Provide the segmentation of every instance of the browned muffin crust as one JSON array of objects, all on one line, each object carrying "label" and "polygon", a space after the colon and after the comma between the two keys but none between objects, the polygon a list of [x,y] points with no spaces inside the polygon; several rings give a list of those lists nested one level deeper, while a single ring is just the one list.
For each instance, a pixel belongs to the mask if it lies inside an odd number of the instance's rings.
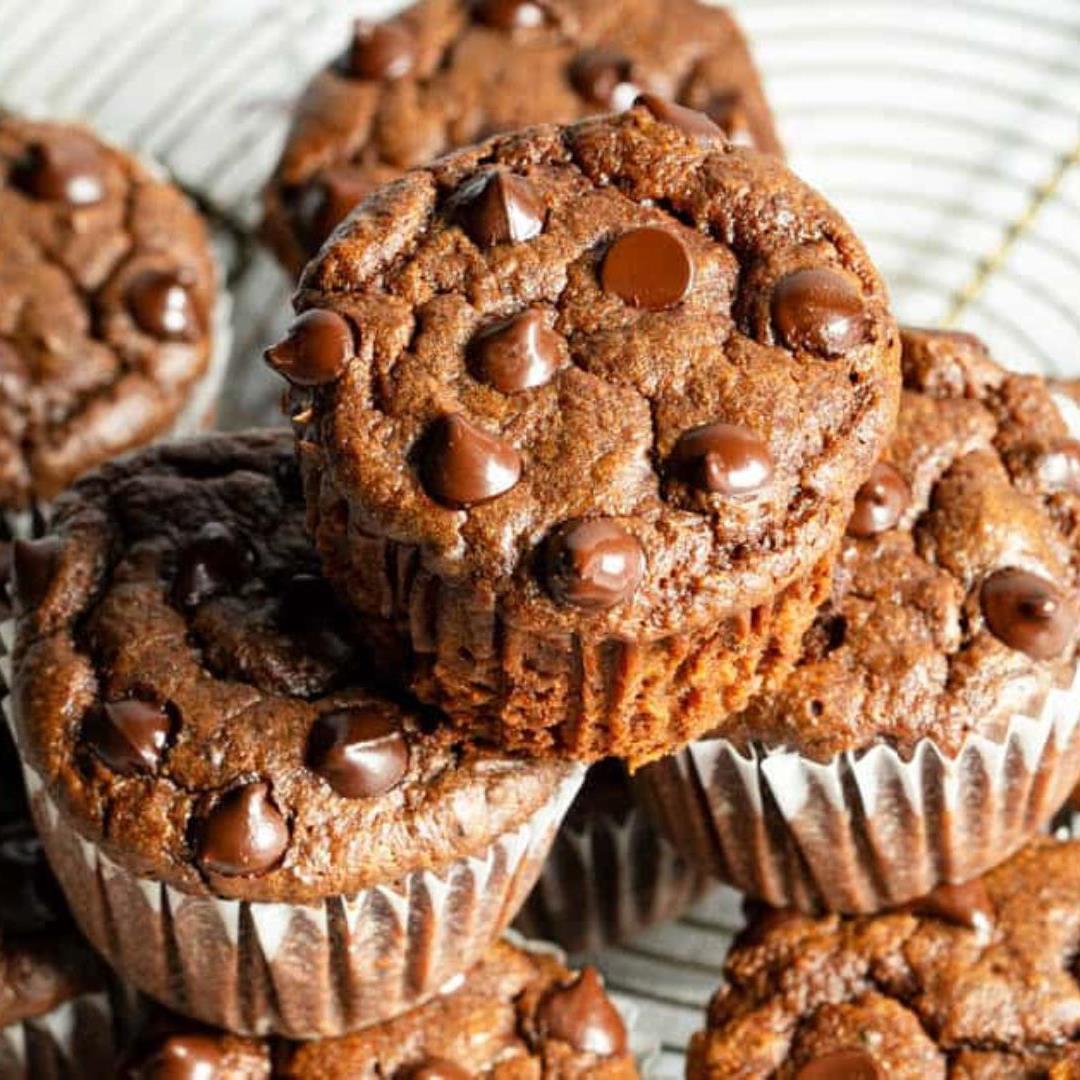
[{"label": "browned muffin crust", "polygon": [[590,114],[628,107],[638,92],[652,92],[708,112],[734,140],[779,154],[779,144],[754,65],[741,32],[728,12],[687,0],[480,0],[423,0],[387,24],[361,24],[346,50],[314,78],[301,98],[281,160],[265,195],[264,234],[286,268],[296,274],[350,209],[375,188],[448,151],[499,133],[545,122],[568,122]]},{"label": "browned muffin crust", "polygon": [[178,417],[193,385],[207,369],[211,351],[210,321],[216,293],[215,273],[204,222],[182,194],[132,157],[98,141],[92,133],[80,127],[30,121],[0,112],[0,509],[20,509],[35,500],[49,500],[88,468],[165,432]]},{"label": "browned muffin crust", "polygon": [[16,601],[21,612],[14,660],[14,705],[23,753],[73,826],[126,869],[191,893],[253,900],[303,902],[394,882],[412,870],[443,868],[524,824],[568,776],[570,766],[513,760],[451,736],[435,718],[350,679],[369,666],[353,635],[352,620],[321,577],[305,531],[291,439],[287,433],[256,433],[161,445],[90,474],[58,502],[53,534],[43,541],[16,543]]},{"label": "browned muffin crust", "polygon": [[[879,490],[864,489],[837,565],[833,595],[806,636],[804,658],[785,683],[754,700],[744,712],[724,725],[724,736],[738,742],[792,747],[819,760],[885,740],[906,755],[924,737],[949,754],[973,731],[997,737],[1014,711],[1031,713],[1051,687],[1071,684],[1080,635],[1076,618],[1080,595],[1080,444],[1071,438],[1047,383],[1039,377],[1008,373],[992,361],[980,341],[963,334],[904,330],[904,390],[898,430],[883,460],[893,470],[877,474]],[[1041,579],[1059,607],[1042,625],[1053,638],[1045,650],[1036,628],[1014,612],[995,625],[986,584],[1008,569],[1021,569]]]},{"label": "browned muffin crust", "polygon": [[[649,759],[704,731],[756,690],[762,664],[783,660],[818,600],[816,585],[783,602],[830,562],[855,495],[895,420],[899,341],[880,278],[841,217],[777,161],[698,130],[708,119],[652,104],[619,115],[501,137],[415,172],[371,198],[307,269],[297,301],[303,316],[269,359],[291,379],[312,524],[326,569],[362,612],[395,619],[419,663],[417,691],[465,721],[492,722],[497,739],[538,752]],[[520,332],[526,345],[503,349]]]},{"label": "browned muffin crust", "polygon": [[[914,910],[857,918],[834,916],[815,919],[781,911],[760,915],[736,943],[724,969],[727,983],[710,1004],[707,1029],[693,1038],[687,1074],[691,1080],[737,1076],[752,1080],[856,1076],[879,1080],[997,1080],[1001,1078],[1070,1077],[1080,1063],[1080,992],[1075,960],[1080,939],[1080,844],[1040,840],[979,880],[916,903]],[[845,1055],[851,1072],[827,1071]]]}]

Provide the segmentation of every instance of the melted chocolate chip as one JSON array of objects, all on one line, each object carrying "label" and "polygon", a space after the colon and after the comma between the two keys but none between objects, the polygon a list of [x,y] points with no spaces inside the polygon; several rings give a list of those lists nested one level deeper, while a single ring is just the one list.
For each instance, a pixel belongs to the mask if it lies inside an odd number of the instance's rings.
[{"label": "melted chocolate chip", "polygon": [[55,923],[64,915],[65,907],[57,886],[49,871],[39,839],[29,821],[21,820],[0,827],[0,933],[35,933]]},{"label": "melted chocolate chip", "polygon": [[502,169],[494,169],[480,174],[465,183],[458,194],[459,215],[463,226],[474,242],[483,247],[512,242],[517,243],[532,239],[541,233],[546,215],[546,207],[531,183],[525,178]]},{"label": "melted chocolate chip", "polygon": [[910,910],[918,916],[936,918],[969,929],[978,929],[992,924],[994,920],[994,911],[988,892],[981,878],[962,884],[942,884],[925,896],[911,903]]},{"label": "melted chocolate chip", "polygon": [[547,587],[557,601],[588,610],[604,610],[628,598],[637,587],[645,571],[645,556],[640,541],[616,523],[605,519],[568,521],[554,533],[547,543],[546,574]]},{"label": "melted chocolate chip", "polygon": [[313,724],[308,742],[307,763],[312,770],[324,778],[338,794],[351,799],[376,797],[390,790],[400,782],[408,769],[409,759],[408,745],[399,727],[380,710],[355,708],[323,714]]},{"label": "melted chocolate chip", "polygon": [[180,552],[173,590],[173,600],[180,607],[191,608],[220,593],[234,590],[248,580],[256,562],[255,552],[247,542],[226,525],[216,522],[210,522],[202,526]]},{"label": "melted chocolate chip", "polygon": [[721,139],[725,132],[706,114],[670,101],[658,95],[645,93],[639,96],[636,103],[645,106],[656,120],[678,129],[698,139],[712,140]]},{"label": "melted chocolate chip", "polygon": [[1067,492],[1080,496],[1080,442],[1072,439],[1060,439],[1038,456],[1036,464],[1037,476],[1046,490]]},{"label": "melted chocolate chip", "polygon": [[83,739],[89,749],[111,769],[121,774],[152,773],[156,771],[169,742],[173,724],[167,712],[157,705],[134,698],[110,701],[86,723],[83,732]]},{"label": "melted chocolate chip", "polygon": [[224,1077],[225,1055],[217,1040],[213,1036],[194,1034],[174,1035],[164,1040],[134,1071],[134,1075],[142,1080],[215,1080],[219,1077]]},{"label": "melted chocolate chip", "polygon": [[486,328],[472,340],[469,351],[472,369],[477,378],[503,393],[510,394],[546,384],[560,367],[565,349],[564,339],[549,326],[541,310],[531,309]]},{"label": "melted chocolate chip", "polygon": [[569,71],[570,81],[579,94],[592,104],[614,111],[621,111],[630,107],[638,97],[642,89],[634,82],[632,61],[624,55],[607,49],[592,49],[579,54],[572,62]]},{"label": "melted chocolate chip", "polygon": [[811,268],[794,271],[783,278],[775,285],[772,302],[772,318],[778,337],[791,349],[810,352],[826,357],[838,357],[865,340],[868,325],[862,294],[856,281],[839,271],[823,268]]},{"label": "melted chocolate chip", "polygon": [[434,500],[454,508],[463,508],[489,501],[512,489],[521,477],[522,458],[509,443],[478,428],[459,414],[448,414],[433,422],[425,439],[421,457],[421,475],[424,488]]},{"label": "melted chocolate chip", "polygon": [[415,39],[408,27],[399,22],[371,23],[359,20],[356,24],[349,55],[348,70],[351,75],[364,80],[396,80],[408,75],[414,68],[417,57],[417,47]]},{"label": "melted chocolate chip", "polygon": [[407,1071],[405,1075],[408,1080],[472,1080],[472,1073],[458,1065],[444,1058],[428,1058],[419,1065]]},{"label": "melted chocolate chip", "polygon": [[536,0],[475,0],[473,9],[478,19],[488,25],[498,29],[505,30],[536,28],[544,24],[546,16],[542,4]]},{"label": "melted chocolate chip", "polygon": [[46,598],[55,573],[56,564],[62,548],[61,541],[56,537],[45,537],[36,540],[16,539],[12,545],[11,568],[12,588],[16,609],[22,612],[28,612],[37,608]]},{"label": "melted chocolate chip", "polygon": [[316,251],[335,229],[374,189],[372,182],[350,166],[338,166],[325,169],[292,195],[292,213],[304,244],[310,252]]},{"label": "melted chocolate chip", "polygon": [[847,530],[850,535],[860,538],[868,538],[894,528],[910,504],[911,494],[908,484],[897,468],[886,462],[878,462],[872,470],[870,476],[857,492],[853,511]]},{"label": "melted chocolate chip", "polygon": [[679,237],[667,229],[647,225],[627,232],[615,240],[608,250],[602,263],[601,280],[604,290],[619,296],[631,306],[653,310],[662,310],[675,307],[686,297],[693,285],[694,267],[689,252]]},{"label": "melted chocolate chip", "polygon": [[626,1030],[620,1015],[606,995],[595,968],[587,966],[573,983],[552,989],[540,1003],[537,1014],[537,1022],[544,1037],[564,1042],[579,1052],[607,1056],[625,1053],[627,1048]]},{"label": "melted chocolate chip", "polygon": [[31,146],[24,158],[15,168],[13,178],[16,185],[31,196],[42,201],[63,202],[74,207],[83,207],[99,203],[105,196],[105,157],[101,149],[91,140],[82,136],[68,134]]},{"label": "melted chocolate chip", "polygon": [[311,387],[328,384],[339,378],[355,354],[352,332],[349,323],[336,312],[316,308],[304,312],[293,321],[286,336],[282,341],[266,350],[265,359],[272,368],[294,385]]},{"label": "melted chocolate chip", "polygon": [[845,1049],[826,1054],[811,1061],[800,1069],[796,1075],[796,1080],[885,1080],[885,1075],[871,1056],[863,1050],[855,1049]]},{"label": "melted chocolate chip", "polygon": [[1009,647],[1023,652],[1037,660],[1050,660],[1060,656],[1072,638],[1076,623],[1076,616],[1055,584],[1030,572],[1013,567],[994,572],[984,581],[981,591],[981,605],[988,627],[995,636]]},{"label": "melted chocolate chip", "polygon": [[203,822],[199,844],[199,861],[204,870],[225,876],[241,876],[261,873],[271,869],[281,861],[289,844],[289,829],[284,817],[272,800],[268,783],[254,782],[234,789],[223,795]]},{"label": "melted chocolate chip", "polygon": [[756,433],[742,426],[718,422],[685,432],[677,442],[673,455],[676,466],[696,486],[705,491],[731,496],[753,493],[767,485],[772,478],[774,465],[769,447]]},{"label": "melted chocolate chip", "polygon": [[178,341],[192,341],[200,335],[202,324],[193,292],[191,275],[183,271],[148,269],[137,274],[129,284],[126,295],[127,304],[134,320],[142,331],[161,340]]}]

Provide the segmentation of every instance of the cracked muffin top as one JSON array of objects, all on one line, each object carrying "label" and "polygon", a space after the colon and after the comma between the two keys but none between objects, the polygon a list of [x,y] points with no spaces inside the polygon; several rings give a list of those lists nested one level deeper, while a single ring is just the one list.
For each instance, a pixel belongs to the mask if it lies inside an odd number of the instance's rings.
[{"label": "cracked muffin top", "polygon": [[203,221],[181,192],[129,155],[104,144],[83,127],[35,122],[0,112],[0,508],[15,510],[52,498],[84,471],[171,428],[196,381],[207,369],[211,351],[210,323],[216,292],[215,272]]},{"label": "cracked muffin top", "polygon": [[726,983],[709,1006],[707,1029],[693,1038],[687,1075],[692,1080],[737,1076],[752,1080],[825,1080],[836,1076],[869,1080],[995,1080],[1033,1077],[1068,1078],[1080,1067],[1080,989],[1075,962],[1080,941],[1080,843],[1040,839],[973,884],[943,887],[901,911],[870,917],[807,917],[788,912],[764,911],[737,940],[725,966]]},{"label": "cracked muffin top", "polygon": [[771,117],[743,36],[728,12],[689,0],[424,0],[385,24],[358,23],[346,50],[312,80],[299,102],[283,155],[267,193],[264,233],[285,266],[296,273],[346,214],[375,188],[446,152],[502,132],[547,122],[568,122],[587,115],[627,108],[639,92],[651,92],[705,111],[737,142],[780,153]]},{"label": "cracked muffin top", "polygon": [[342,676],[364,667],[350,617],[321,576],[305,532],[291,437],[281,432],[207,438],[155,447],[89,474],[58,501],[51,535],[14,544],[14,593],[18,620],[12,694],[22,753],[75,828],[128,870],[196,894],[296,903],[395,882],[413,869],[440,869],[524,825],[575,771],[571,765],[513,760],[449,735],[437,717]]},{"label": "cracked muffin top", "polygon": [[734,146],[705,115],[648,97],[624,114],[505,135],[414,172],[368,199],[306,270],[297,299],[300,317],[267,359],[290,381],[313,524],[414,547],[434,574],[471,582],[510,622],[533,629],[655,639],[763,604],[831,552],[843,532],[855,494],[892,429],[899,386],[898,339],[881,280],[841,217],[774,158]]},{"label": "cracked muffin top", "polygon": [[972,730],[998,736],[1013,713],[1037,710],[1050,687],[1071,685],[1080,637],[1077,618],[1080,578],[1080,451],[1050,386],[1038,376],[1010,374],[991,360],[984,346],[970,335],[905,329],[902,334],[904,385],[897,434],[859,494],[834,576],[834,593],[806,635],[804,657],[784,685],[762,695],[724,726],[725,738],[794,748],[819,760],[885,740],[907,756],[924,736],[951,754]]}]

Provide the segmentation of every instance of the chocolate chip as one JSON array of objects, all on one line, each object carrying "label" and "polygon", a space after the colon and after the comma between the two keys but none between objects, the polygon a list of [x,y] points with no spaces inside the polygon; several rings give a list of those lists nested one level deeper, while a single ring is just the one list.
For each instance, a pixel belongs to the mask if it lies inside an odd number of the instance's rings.
[{"label": "chocolate chip", "polygon": [[547,993],[540,1003],[537,1014],[537,1022],[541,1031],[546,1037],[565,1043],[579,1052],[607,1056],[625,1053],[627,1049],[627,1036],[624,1024],[618,1012],[606,995],[595,968],[587,966],[577,979],[568,985],[557,987]]},{"label": "chocolate chip", "polygon": [[444,1058],[428,1058],[419,1065],[404,1073],[406,1080],[472,1080],[473,1074],[460,1066]]},{"label": "chocolate chip", "polygon": [[105,158],[101,149],[91,139],[73,134],[66,134],[31,146],[25,156],[15,167],[13,177],[15,184],[25,192],[42,201],[64,202],[71,206],[82,207],[99,203],[105,197]]},{"label": "chocolate chip", "polygon": [[795,1080],[885,1080],[885,1074],[869,1054],[859,1049],[843,1049],[823,1055],[812,1060],[795,1074]]},{"label": "chocolate chip", "polygon": [[338,794],[351,799],[376,797],[394,788],[406,773],[409,762],[408,746],[399,727],[379,709],[351,708],[323,714],[313,724],[309,738],[307,756],[308,766],[327,781]]},{"label": "chocolate chip", "polygon": [[192,289],[192,276],[184,271],[148,269],[136,275],[127,288],[126,301],[133,318],[142,331],[159,339],[173,341],[191,341],[199,337],[203,325]]},{"label": "chocolate chip", "polygon": [[860,538],[868,538],[895,527],[910,503],[911,493],[907,482],[896,467],[886,462],[878,462],[872,470],[870,476],[857,492],[853,512],[846,529],[850,535]]},{"label": "chocolate chip", "polygon": [[984,581],[981,591],[981,605],[989,629],[1003,643],[1038,660],[1051,660],[1061,655],[1073,636],[1077,618],[1055,584],[1030,572],[1012,567],[994,572]]},{"label": "chocolate chip", "polygon": [[616,523],[605,519],[569,521],[555,531],[547,543],[546,576],[547,587],[556,600],[587,610],[604,610],[628,598],[637,587],[645,570],[645,556],[640,541]]},{"label": "chocolate chip", "polygon": [[1053,491],[1063,491],[1080,496],[1080,443],[1072,439],[1060,439],[1040,454],[1036,462],[1037,475],[1045,489]]},{"label": "chocolate chip", "polygon": [[628,232],[616,239],[608,249],[602,265],[601,279],[604,290],[619,296],[632,306],[654,310],[669,309],[679,304],[692,288],[694,277],[694,268],[689,252],[679,237],[667,229],[647,225]]},{"label": "chocolate chip", "polygon": [[502,169],[494,169],[482,173],[466,182],[458,193],[459,216],[466,231],[478,246],[487,247],[510,242],[518,243],[529,240],[540,234],[543,228],[546,212],[544,204],[530,181],[525,178]]},{"label": "chocolate chip", "polygon": [[180,607],[191,608],[222,592],[234,590],[248,580],[256,562],[255,552],[246,540],[238,535],[226,524],[210,522],[201,527],[180,553],[173,591],[174,602]]},{"label": "chocolate chip", "polygon": [[225,1053],[214,1036],[193,1034],[175,1035],[166,1039],[141,1063],[134,1068],[134,1076],[142,1080],[214,1080],[225,1075]]},{"label": "chocolate chip", "polygon": [[425,438],[421,458],[421,477],[425,489],[432,498],[450,507],[462,508],[489,501],[512,489],[519,481],[522,470],[522,458],[509,443],[480,429],[459,414],[446,414],[432,424]]},{"label": "chocolate chip", "polygon": [[301,630],[312,629],[333,619],[339,610],[336,591],[327,579],[319,575],[300,573],[291,577],[282,589],[279,601],[282,625],[288,630]]},{"label": "chocolate chip", "polygon": [[630,108],[643,89],[633,81],[633,62],[623,54],[605,49],[592,49],[581,53],[572,61],[569,71],[570,81],[579,94],[590,103],[614,111],[621,111]]},{"label": "chocolate chip", "polygon": [[854,280],[839,271],[823,268],[796,270],[782,278],[775,286],[772,301],[772,318],[778,337],[791,349],[811,352],[826,357],[838,357],[865,340],[868,326],[862,293]]},{"label": "chocolate chip", "polygon": [[488,25],[498,29],[507,30],[536,28],[544,24],[546,16],[542,4],[536,0],[475,0],[473,9],[478,19]]},{"label": "chocolate chip", "polygon": [[543,311],[531,309],[485,328],[471,342],[469,352],[472,370],[477,378],[503,393],[510,394],[547,384],[561,365],[565,348],[564,339],[549,327]]},{"label": "chocolate chip", "polygon": [[374,189],[372,182],[351,166],[340,166],[324,169],[291,196],[293,217],[307,251],[315,252],[352,210],[362,202]]},{"label": "chocolate chip", "polygon": [[696,138],[710,140],[722,139],[725,132],[706,114],[675,103],[657,95],[645,93],[638,96],[636,103],[645,107],[658,121],[674,127]]},{"label": "chocolate chip", "polygon": [[911,903],[908,908],[918,916],[936,918],[965,928],[974,929],[991,925],[994,919],[994,910],[986,887],[981,878],[962,884],[942,884],[925,896]]},{"label": "chocolate chip", "polygon": [[265,359],[270,366],[291,383],[301,386],[321,386],[332,382],[340,377],[355,354],[352,332],[349,324],[341,315],[329,310],[316,308],[304,312],[292,322],[286,336],[282,341],[266,350]]},{"label": "chocolate chip", "polygon": [[62,549],[62,543],[58,537],[45,537],[36,540],[16,539],[12,546],[11,569],[12,588],[16,609],[22,612],[28,612],[37,608],[46,598],[54,576],[57,561]]},{"label": "chocolate chip", "polygon": [[413,33],[403,24],[398,22],[374,23],[357,20],[349,55],[348,73],[362,80],[395,80],[403,77],[413,70],[417,57],[417,46]]},{"label": "chocolate chip", "polygon": [[155,704],[133,698],[126,698],[105,703],[102,709],[94,714],[84,727],[83,739],[88,748],[112,770],[121,774],[152,773],[156,771],[169,742],[172,729],[172,722],[166,710]]},{"label": "chocolate chip", "polygon": [[272,800],[268,783],[253,782],[229,791],[220,798],[203,823],[199,843],[199,861],[204,870],[225,876],[239,876],[262,873],[271,869],[281,861],[289,844],[289,829],[284,817]]},{"label": "chocolate chip", "polygon": [[705,491],[731,496],[748,494],[759,490],[769,483],[773,474],[774,463],[769,447],[757,434],[743,426],[717,422],[694,429],[683,434],[676,444],[673,456],[677,468],[696,486]]},{"label": "chocolate chip", "polygon": [[59,921],[65,910],[63,899],[49,869],[38,837],[29,821],[21,820],[0,827],[0,934],[37,932]]}]

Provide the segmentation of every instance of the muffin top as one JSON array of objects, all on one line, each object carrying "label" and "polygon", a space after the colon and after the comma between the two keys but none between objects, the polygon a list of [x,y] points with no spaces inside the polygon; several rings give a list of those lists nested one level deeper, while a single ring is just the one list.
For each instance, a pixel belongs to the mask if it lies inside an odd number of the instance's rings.
[{"label": "muffin top", "polygon": [[321,577],[305,532],[291,437],[282,432],[212,437],[152,448],[90,474],[59,500],[50,537],[15,543],[15,600],[18,616],[13,682],[14,712],[24,755],[75,828],[128,870],[193,893],[257,900],[302,902],[395,882],[412,870],[441,868],[525,824],[576,772],[573,765],[515,760],[469,744],[419,708],[350,679],[366,667],[350,618]]},{"label": "muffin top", "polygon": [[87,469],[170,428],[184,406],[190,388],[208,366],[211,349],[210,321],[217,288],[205,224],[181,192],[130,156],[100,142],[90,131],[76,126],[34,122],[0,112],[0,508],[18,509],[35,500],[49,500]]},{"label": "muffin top", "polygon": [[1077,617],[1080,558],[1080,450],[1049,387],[1040,377],[1010,374],[994,363],[979,340],[963,334],[904,330],[904,388],[897,434],[859,495],[835,573],[833,594],[806,635],[804,657],[783,686],[761,696],[724,725],[723,734],[737,743],[792,747],[819,760],[885,740],[906,756],[923,737],[952,753],[971,731],[998,736],[1013,714],[1037,712],[1050,688],[1071,685],[1079,639]]},{"label": "muffin top", "polygon": [[499,133],[546,122],[563,122],[628,107],[639,92],[649,91],[708,112],[733,140],[778,154],[779,146],[767,105],[743,36],[728,12],[689,0],[423,0],[393,20],[383,24],[359,23],[344,52],[312,80],[299,103],[283,155],[266,196],[265,234],[283,262],[297,272],[349,210],[376,187],[451,150]]},{"label": "muffin top", "polygon": [[897,337],[882,283],[841,217],[774,158],[734,146],[704,115],[649,98],[623,114],[502,136],[412,173],[369,198],[307,268],[297,300],[301,316],[268,358],[291,382],[313,521],[410,545],[436,575],[472,581],[515,625],[552,631],[657,638],[762,604],[832,550],[894,417],[899,382]]},{"label": "muffin top", "polygon": [[727,984],[710,1004],[707,1030],[693,1039],[687,1077],[738,1077],[816,1080],[839,1076],[881,1080],[932,1080],[936,1078],[1067,1077],[1080,1065],[1080,992],[1075,961],[1080,940],[1080,843],[1039,840],[974,884],[944,887],[905,910],[868,917],[808,917],[786,912],[768,912],[753,921],[734,947],[725,967]]}]

